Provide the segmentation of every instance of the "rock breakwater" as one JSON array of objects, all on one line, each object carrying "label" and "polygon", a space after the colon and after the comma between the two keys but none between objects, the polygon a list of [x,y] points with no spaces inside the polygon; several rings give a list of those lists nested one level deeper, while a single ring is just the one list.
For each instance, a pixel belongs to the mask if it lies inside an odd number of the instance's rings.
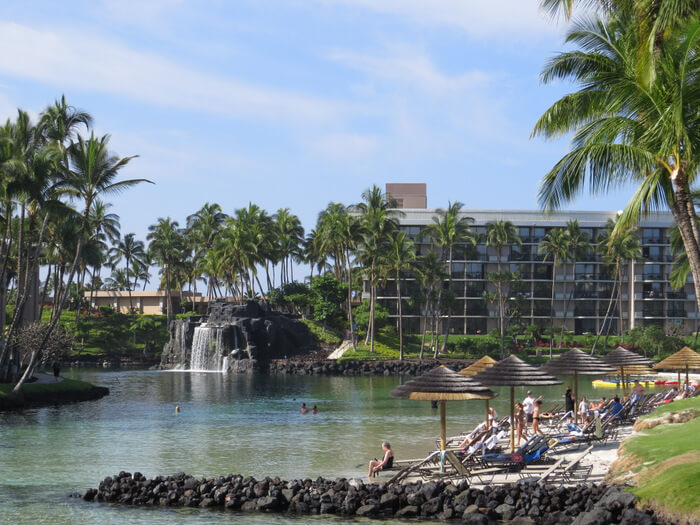
[{"label": "rock breakwater", "polygon": [[117,476],[104,478],[97,489],[89,489],[82,496],[83,500],[149,506],[199,507],[242,512],[276,512],[297,515],[320,514],[383,518],[418,518],[459,522],[471,525],[488,525],[500,523],[557,525],[562,524],[587,525],[620,524],[650,525],[663,523],[652,511],[635,509],[635,496],[616,487],[603,485],[555,486],[541,486],[534,483],[488,486],[483,489],[470,488],[465,480],[456,485],[441,481],[388,486],[384,484],[366,484],[358,479],[300,479],[289,481],[268,477],[258,480],[250,476],[231,475],[214,478],[195,478],[184,473],[148,479],[140,473],[120,472]]}]

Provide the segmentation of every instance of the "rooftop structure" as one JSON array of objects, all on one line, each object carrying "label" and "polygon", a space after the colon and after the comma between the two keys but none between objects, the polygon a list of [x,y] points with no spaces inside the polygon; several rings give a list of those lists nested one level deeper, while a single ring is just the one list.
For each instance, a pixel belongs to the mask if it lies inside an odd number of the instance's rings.
[{"label": "rooftop structure", "polygon": [[386,183],[386,195],[395,202],[397,208],[404,209],[423,209],[427,208],[427,185],[424,183]]}]

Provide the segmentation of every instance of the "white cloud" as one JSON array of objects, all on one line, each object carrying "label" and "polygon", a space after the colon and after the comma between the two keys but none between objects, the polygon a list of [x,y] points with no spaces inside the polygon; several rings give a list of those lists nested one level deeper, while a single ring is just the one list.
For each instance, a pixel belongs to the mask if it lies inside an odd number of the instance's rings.
[{"label": "white cloud", "polygon": [[377,57],[364,55],[349,51],[335,51],[329,54],[329,58],[346,66],[366,73],[374,77],[392,81],[398,81],[438,95],[449,93],[456,93],[468,88],[484,85],[491,78],[486,73],[476,70],[454,76],[447,75],[439,71],[431,59],[424,52],[401,49],[398,54],[388,57]]},{"label": "white cloud", "polygon": [[344,5],[407,18],[416,23],[432,25],[451,26],[463,30],[473,37],[483,37],[488,36],[510,41],[534,38],[538,39],[556,34],[559,30],[553,21],[540,11],[538,0],[503,0],[499,1],[479,0],[316,0],[328,5]]},{"label": "white cloud", "polygon": [[64,88],[68,87],[117,95],[161,106],[200,111],[231,118],[245,117],[300,121],[323,121],[338,118],[346,109],[339,103],[310,96],[273,89],[186,68],[158,55],[129,48],[120,43],[64,30],[40,30],[13,23],[0,22],[0,73],[30,79]]},{"label": "white cloud", "polygon": [[310,145],[311,150],[329,157],[340,158],[350,158],[364,156],[377,151],[380,146],[380,141],[374,136],[351,133],[333,133],[321,137]]}]

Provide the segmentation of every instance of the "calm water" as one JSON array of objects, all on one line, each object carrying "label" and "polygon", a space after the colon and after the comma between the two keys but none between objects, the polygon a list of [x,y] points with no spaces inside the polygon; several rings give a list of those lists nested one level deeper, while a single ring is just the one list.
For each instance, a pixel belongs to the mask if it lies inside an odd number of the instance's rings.
[{"label": "calm water", "polygon": [[[254,523],[349,522],[341,519],[304,517],[300,520],[272,515],[245,515],[206,510],[147,509],[89,503],[67,498],[67,494],[97,486],[100,480],[123,470],[154,476],[184,471],[191,474],[212,476],[235,473],[260,477],[277,475],[285,479],[304,477],[364,476],[368,459],[381,454],[380,443],[384,438],[392,442],[397,458],[422,457],[434,446],[440,424],[437,412],[428,403],[394,399],[387,394],[401,379],[393,377],[278,377],[136,371],[113,372],[72,370],[67,375],[109,387],[112,394],[102,400],[0,414],[0,523],[110,523],[151,524],[235,522]],[[482,419],[483,401],[448,403],[448,435],[470,429]],[[564,387],[549,387],[536,392],[545,396],[545,406],[561,400]],[[614,389],[592,390],[590,378],[581,380],[580,394],[609,397]],[[509,391],[501,388],[501,396],[491,403],[501,415],[507,414]],[[297,411],[301,402],[318,406],[321,413],[302,415]],[[526,388],[516,389],[516,398],[523,398]],[[173,412],[176,405],[181,406],[181,414]]]}]

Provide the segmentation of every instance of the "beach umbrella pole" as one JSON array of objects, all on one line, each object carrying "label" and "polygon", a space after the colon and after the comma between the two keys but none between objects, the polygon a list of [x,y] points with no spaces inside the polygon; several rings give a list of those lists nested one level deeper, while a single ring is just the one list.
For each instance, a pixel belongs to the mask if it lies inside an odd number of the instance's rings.
[{"label": "beach umbrella pole", "polygon": [[485,400],[485,411],[486,409],[485,415],[486,417],[485,422],[485,426],[486,430],[489,430],[490,425],[489,416],[489,399]]},{"label": "beach umbrella pole", "polygon": [[689,367],[687,363],[685,368],[686,378],[686,382],[689,387]]},{"label": "beach umbrella pole", "polygon": [[446,401],[439,401],[440,416],[441,432],[441,442],[440,444],[442,452],[446,449]]},{"label": "beach umbrella pole", "polygon": [[574,408],[574,423],[578,425],[578,405],[579,401],[578,390],[578,373],[576,370],[574,373],[574,393],[575,397]]},{"label": "beach umbrella pole", "polygon": [[512,452],[514,449],[515,428],[514,411],[514,388],[512,385],[510,388],[510,448]]},{"label": "beach umbrella pole", "polygon": [[626,385],[625,380],[624,367],[620,367],[621,375],[622,393],[624,398],[626,394]]}]

